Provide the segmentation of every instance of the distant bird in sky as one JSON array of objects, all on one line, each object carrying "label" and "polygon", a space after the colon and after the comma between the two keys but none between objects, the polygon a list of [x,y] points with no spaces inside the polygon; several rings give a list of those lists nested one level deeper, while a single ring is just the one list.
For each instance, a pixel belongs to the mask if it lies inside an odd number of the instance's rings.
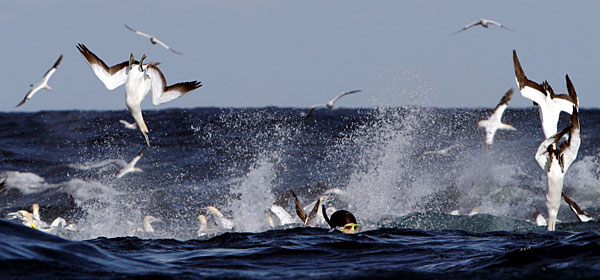
[{"label": "distant bird in sky", "polygon": [[150,146],[148,135],[149,131],[144,121],[141,109],[141,103],[152,88],[152,104],[157,105],[168,102],[202,86],[199,81],[183,82],[167,86],[165,77],[158,67],[158,63],[150,63],[144,64],[145,55],[142,56],[141,61],[135,61],[131,53],[128,61],[123,62],[109,68],[102,60],[93,53],[83,44],[78,44],[77,47],[88,63],[98,78],[103,82],[107,89],[111,90],[125,83],[126,104],[136,123],[148,146]]},{"label": "distant bird in sky", "polygon": [[24,98],[16,107],[18,107],[22,105],[28,101],[35,93],[41,89],[45,89],[49,90],[53,89],[48,85],[48,82],[49,78],[53,75],[56,70],[62,59],[63,55],[60,55],[56,62],[54,64],[44,75],[42,79],[39,83],[29,85],[33,88],[28,92]]},{"label": "distant bird in sky", "polygon": [[121,178],[125,175],[131,172],[140,172],[143,170],[134,166],[137,164],[137,163],[141,158],[147,148],[143,147],[138,153],[130,162],[122,166],[122,168],[116,176],[117,179]]},{"label": "distant bird in sky", "polygon": [[153,44],[159,44],[166,48],[168,50],[176,54],[182,55],[183,54],[173,49],[167,45],[163,42],[157,39],[154,35],[150,35],[140,31],[132,28],[127,25],[125,25],[126,28],[131,31],[136,33],[137,34],[145,37],[150,39],[150,42]]},{"label": "distant bird in sky", "polygon": [[511,89],[507,91],[495,109],[491,116],[487,119],[482,120],[478,121],[477,126],[485,128],[486,132],[484,144],[488,145],[492,145],[495,133],[499,129],[516,130],[513,126],[508,124],[502,123],[501,119],[503,114],[506,109],[511,98],[515,90],[511,88]]},{"label": "distant bird in sky", "polygon": [[510,31],[514,31],[514,30],[509,28],[498,22],[492,20],[481,18],[477,21],[473,22],[466,25],[462,28],[454,33],[452,34],[456,34],[463,31],[475,26],[480,25],[485,28],[488,28],[489,25],[492,24]]},{"label": "distant bird in sky", "polygon": [[572,115],[574,107],[578,111],[578,98],[573,85],[568,75],[565,76],[568,94],[555,94],[550,85],[545,81],[541,84],[535,82],[528,79],[523,70],[520,63],[515,50],[513,50],[513,61],[515,73],[515,78],[520,90],[522,96],[533,101],[533,104],[539,107],[540,118],[542,123],[542,130],[546,139],[557,133],[557,127],[561,110]]},{"label": "distant bird in sky", "polygon": [[119,120],[119,122],[123,124],[125,128],[133,130],[136,130],[137,128],[137,127],[136,123],[130,123],[127,121],[123,120]]},{"label": "distant bird in sky", "polygon": [[331,100],[326,103],[322,104],[317,104],[312,106],[307,113],[305,119],[308,119],[311,115],[314,110],[319,107],[327,107],[328,109],[332,109],[334,105],[335,102],[340,98],[346,95],[355,93],[360,92],[362,91],[360,90],[351,90],[353,91],[349,91],[343,92],[339,94]]}]

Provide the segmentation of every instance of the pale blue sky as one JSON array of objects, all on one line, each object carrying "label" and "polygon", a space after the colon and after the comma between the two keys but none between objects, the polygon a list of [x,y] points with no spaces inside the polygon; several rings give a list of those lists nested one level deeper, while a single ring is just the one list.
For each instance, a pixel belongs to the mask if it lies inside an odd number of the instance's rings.
[{"label": "pale blue sky", "polygon": [[[600,95],[597,83],[600,73],[599,1],[281,1],[239,0],[201,1],[122,1],[3,1],[0,13],[2,46],[0,76],[4,87],[1,93],[0,111],[71,110],[124,110],[124,86],[109,92],[96,77],[74,46],[82,42],[109,65],[125,61],[131,51],[138,57],[145,52],[149,61],[159,61],[169,84],[182,81],[199,80],[204,86],[175,101],[159,106],[152,105],[149,96],[143,104],[144,110],[180,107],[307,107],[327,100],[344,90],[363,89],[362,93],[341,99],[338,105],[344,107],[371,107],[384,104],[397,106],[409,104],[442,107],[494,107],[508,88],[515,87],[511,50],[516,48],[526,74],[534,81],[548,80],[557,93],[566,92],[564,74],[569,74],[579,95],[582,108],[600,107]],[[20,108],[14,109],[29,89],[29,83],[37,83],[61,53],[65,57],[51,81],[52,91],[41,91]],[[474,28],[455,35],[450,34],[480,17],[494,19],[516,30],[512,32],[497,28]],[[125,29],[124,24],[154,35],[185,55],[178,56]],[[510,104],[514,107],[530,106],[531,102],[516,94]]]}]

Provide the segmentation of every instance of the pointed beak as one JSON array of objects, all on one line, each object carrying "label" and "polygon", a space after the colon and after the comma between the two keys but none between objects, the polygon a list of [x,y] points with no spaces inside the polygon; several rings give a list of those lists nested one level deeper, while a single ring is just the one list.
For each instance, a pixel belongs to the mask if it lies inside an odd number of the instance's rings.
[{"label": "pointed beak", "polygon": [[131,70],[134,59],[134,57],[132,53],[130,53],[130,55],[128,69]]}]

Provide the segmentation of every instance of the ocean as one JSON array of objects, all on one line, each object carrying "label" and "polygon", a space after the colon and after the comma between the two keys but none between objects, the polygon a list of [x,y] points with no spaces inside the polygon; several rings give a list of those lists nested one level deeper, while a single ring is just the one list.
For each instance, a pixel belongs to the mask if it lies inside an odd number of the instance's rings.
[{"label": "ocean", "polygon": [[[563,201],[559,213],[556,233],[530,222],[537,210],[546,216],[545,198],[546,178],[533,157],[543,137],[537,108],[507,109],[502,120],[518,130],[498,132],[492,147],[483,148],[484,131],[477,129],[475,122],[491,114],[491,109],[446,109],[409,106],[394,108],[316,110],[308,121],[303,118],[304,108],[211,108],[148,110],[144,112],[151,143],[135,167],[143,169],[116,179],[121,163],[130,161],[146,146],[140,132],[124,128],[119,120],[133,121],[128,111],[53,111],[30,113],[0,113],[0,180],[7,179],[7,186],[0,195],[0,278],[162,278],[277,279],[392,278],[448,279],[457,278],[600,278],[600,225],[596,220],[582,224]],[[564,191],[596,219],[600,214],[600,110],[580,109],[582,142],[577,159],[565,176]],[[305,227],[297,217],[290,191],[294,190],[303,205],[308,205],[327,192],[323,205],[353,212],[362,228],[358,234],[344,234],[328,228],[321,219],[314,227]],[[7,219],[7,214],[22,209],[31,212],[34,202],[40,205],[41,220],[49,223],[59,216],[73,226],[48,234]],[[283,225],[270,209],[278,204],[296,220]],[[207,206],[216,206],[233,225],[231,229],[219,226],[222,219],[212,215]],[[145,216],[155,217],[151,231],[142,225]],[[563,115],[558,129],[568,126],[568,115]],[[200,214],[207,219],[206,228],[201,229]],[[450,147],[446,153],[429,153]]]}]

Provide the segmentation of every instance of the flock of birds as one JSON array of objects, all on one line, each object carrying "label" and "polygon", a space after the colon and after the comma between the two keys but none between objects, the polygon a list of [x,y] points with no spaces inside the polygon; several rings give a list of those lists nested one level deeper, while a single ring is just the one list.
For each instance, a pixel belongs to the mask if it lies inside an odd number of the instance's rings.
[{"label": "flock of birds", "polygon": [[[531,100],[539,107],[542,129],[546,139],[540,144],[535,156],[536,160],[547,176],[547,189],[546,202],[548,213],[547,230],[555,230],[556,219],[562,196],[581,221],[588,221],[592,219],[570,198],[562,191],[564,175],[576,158],[581,141],[578,113],[579,102],[573,85],[567,74],[566,79],[568,94],[555,94],[546,80],[540,84],[530,80],[525,75],[514,50],[513,57],[516,81],[522,96]],[[128,129],[139,130],[143,137],[146,145],[150,147],[149,130],[142,116],[141,103],[152,89],[152,104],[158,105],[175,99],[202,86],[198,81],[184,82],[168,85],[164,76],[158,67],[159,63],[144,63],[145,53],[137,62],[131,52],[128,60],[114,65],[110,67],[83,44],[78,44],[77,48],[98,78],[109,91],[125,84],[126,105],[136,123],[119,120]],[[331,207],[326,210],[323,201],[335,194],[343,194],[342,190],[334,189],[328,191],[307,207],[303,207],[295,193],[292,191],[297,216],[304,225],[308,226],[328,222],[327,212],[336,211]],[[50,233],[60,234],[61,230],[73,230],[76,226],[67,224],[65,220],[59,217],[49,224],[40,219],[38,204],[33,204],[33,213],[23,210],[7,214],[7,218],[20,220],[22,224]],[[486,130],[484,144],[486,148],[493,144],[495,134],[498,129],[516,130],[512,125],[502,123],[501,119],[515,90],[511,89],[506,92],[490,117],[479,121],[477,125]],[[231,230],[236,226],[214,206],[207,206],[205,214],[197,216],[200,223],[197,235],[202,236],[210,232],[207,225],[207,216],[211,216],[217,228]],[[63,58],[62,54],[38,83],[31,85],[31,89],[16,107],[20,107],[28,101],[41,89],[52,90],[47,81],[56,71]],[[298,223],[282,206],[272,205],[267,218],[272,226]],[[145,216],[140,227],[136,228],[136,223],[130,221],[129,235],[139,232],[154,233],[152,223],[161,220],[152,216]],[[122,167],[116,175],[117,179],[129,173],[142,171],[135,166],[147,149],[143,148],[130,162],[119,163]],[[347,95],[361,92],[361,89],[342,92],[326,103],[313,105],[305,115],[305,119],[310,118],[314,110],[320,107],[332,109],[336,101]],[[468,24],[453,34],[455,34],[476,26],[487,28],[491,24],[507,30],[513,30],[496,21],[480,18],[479,20]],[[177,55],[183,55],[153,36],[125,25],[127,29],[150,40],[151,44],[158,44]],[[569,126],[557,132],[559,116],[562,111],[571,114],[571,122]],[[442,154],[459,145],[457,144],[435,153]],[[547,223],[543,217],[537,216],[538,224]],[[0,190],[6,187],[6,180],[0,183]]]}]

